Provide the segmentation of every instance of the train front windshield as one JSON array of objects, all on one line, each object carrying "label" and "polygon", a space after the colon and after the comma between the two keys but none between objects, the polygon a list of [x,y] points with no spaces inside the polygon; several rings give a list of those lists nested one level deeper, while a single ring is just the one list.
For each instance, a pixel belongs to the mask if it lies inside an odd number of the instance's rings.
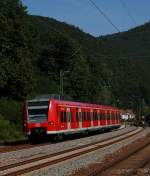
[{"label": "train front windshield", "polygon": [[32,109],[28,111],[29,116],[28,117],[29,121],[32,122],[42,122],[47,121],[48,115],[48,110],[46,109]]},{"label": "train front windshield", "polygon": [[29,102],[28,103],[28,118],[29,122],[36,122],[34,123],[39,122],[37,123],[42,122],[46,122],[48,118],[48,109],[49,101],[31,101]]}]

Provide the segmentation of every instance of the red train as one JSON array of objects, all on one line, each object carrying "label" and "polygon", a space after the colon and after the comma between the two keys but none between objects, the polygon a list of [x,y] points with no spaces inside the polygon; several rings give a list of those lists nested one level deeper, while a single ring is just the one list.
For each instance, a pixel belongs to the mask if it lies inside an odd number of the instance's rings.
[{"label": "red train", "polygon": [[24,128],[24,132],[30,140],[38,140],[39,138],[43,138],[47,135],[56,136],[60,136],[73,133],[81,133],[96,130],[115,128],[119,128],[121,124],[120,117],[120,110],[116,108],[109,106],[100,105],[75,102],[60,100],[51,99],[51,98],[40,97],[32,100],[26,101],[24,108],[23,124]]}]

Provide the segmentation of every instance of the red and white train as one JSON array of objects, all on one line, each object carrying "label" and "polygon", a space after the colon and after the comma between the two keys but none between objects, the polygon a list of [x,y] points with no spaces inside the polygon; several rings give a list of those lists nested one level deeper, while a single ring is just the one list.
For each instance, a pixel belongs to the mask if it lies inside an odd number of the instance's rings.
[{"label": "red and white train", "polygon": [[117,108],[109,106],[100,105],[75,102],[60,100],[56,100],[53,98],[45,98],[42,97],[31,100],[25,102],[24,109],[23,124],[24,128],[24,132],[28,137],[28,138],[32,140],[36,140],[40,137],[44,137],[46,135],[56,136],[57,135],[64,135],[74,133],[81,133],[96,130],[106,129],[119,128],[121,124],[120,117],[120,110]]}]

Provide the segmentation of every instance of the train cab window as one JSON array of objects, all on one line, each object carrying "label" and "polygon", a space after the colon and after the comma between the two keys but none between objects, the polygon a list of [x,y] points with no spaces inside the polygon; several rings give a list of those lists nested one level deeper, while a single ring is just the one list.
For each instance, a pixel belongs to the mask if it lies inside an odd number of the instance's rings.
[{"label": "train cab window", "polygon": [[108,119],[108,115],[106,111],[104,115],[105,116],[105,120]]},{"label": "train cab window", "polygon": [[67,120],[66,111],[61,111],[60,114],[60,119],[61,123],[67,122]]}]

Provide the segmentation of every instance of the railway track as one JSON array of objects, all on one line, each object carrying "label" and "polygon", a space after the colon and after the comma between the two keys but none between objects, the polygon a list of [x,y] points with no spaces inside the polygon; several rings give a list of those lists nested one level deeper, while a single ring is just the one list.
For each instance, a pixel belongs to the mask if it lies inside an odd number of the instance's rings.
[{"label": "railway track", "polygon": [[[6,145],[0,147],[0,154],[3,153],[15,151],[24,149],[28,149],[30,148],[43,146],[51,144],[49,143],[51,142],[47,142],[36,144],[31,144],[27,142],[29,141],[25,140],[23,141],[18,141],[6,144]],[[118,130],[122,130],[126,127],[123,127]]]},{"label": "railway track", "polygon": [[14,176],[23,174],[46,167],[46,166],[50,166],[61,163],[63,162],[88,153],[93,152],[97,150],[121,141],[126,139],[139,133],[144,130],[142,128],[138,128],[138,129],[132,131],[128,133],[120,135],[116,137],[102,141],[100,141],[93,143],[81,146],[71,149],[56,153],[43,156],[32,159],[28,159],[22,162],[8,165],[0,167],[0,175],[3,176]]},{"label": "railway track", "polygon": [[115,174],[119,176],[123,175],[130,176],[136,175],[139,169],[141,168],[148,168],[148,167],[150,160],[150,137],[147,138],[137,143],[133,149],[131,148],[130,147],[130,152],[125,152],[123,157],[123,154],[118,161],[115,162],[112,166],[101,173],[94,175],[97,176],[106,176],[115,175]]},{"label": "railway track", "polygon": [[147,136],[143,138],[138,140],[131,144],[130,144],[126,147],[122,148],[122,150],[118,152],[118,151],[112,156],[108,156],[104,161],[99,164],[97,164],[89,166],[89,169],[84,169],[74,174],[73,176],[146,176],[144,175],[149,176],[150,174],[150,136]]}]

